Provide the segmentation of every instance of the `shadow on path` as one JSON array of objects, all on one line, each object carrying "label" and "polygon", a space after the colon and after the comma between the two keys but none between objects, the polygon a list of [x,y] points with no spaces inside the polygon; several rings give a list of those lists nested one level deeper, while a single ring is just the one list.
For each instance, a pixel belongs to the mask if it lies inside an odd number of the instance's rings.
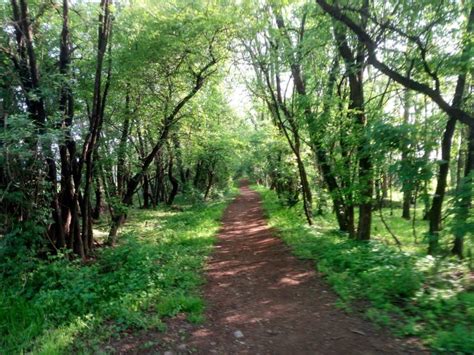
[{"label": "shadow on path", "polygon": [[[373,324],[354,315],[349,315],[335,307],[336,297],[314,269],[313,263],[296,259],[288,248],[268,226],[264,217],[258,193],[249,189],[244,180],[239,195],[226,209],[215,249],[206,266],[207,282],[203,291],[207,306],[205,324],[197,326],[189,324],[183,314],[167,321],[168,330],[164,333],[155,332],[131,333],[112,347],[120,354],[151,354],[162,353],[166,355],[181,354],[380,354],[397,354],[420,353],[404,342],[391,336],[384,331],[375,328]],[[149,343],[153,345],[144,347]]]},{"label": "shadow on path", "polygon": [[195,330],[186,342],[187,346],[201,354],[353,354],[408,353],[401,349],[401,343],[381,331],[376,330],[373,325],[356,317],[352,317],[335,308],[336,297],[316,274],[311,263],[297,260],[282,241],[275,237],[265,221],[258,194],[249,189],[245,181],[241,189],[241,193],[224,213],[223,224],[215,250],[206,267],[207,281],[205,289],[205,297],[208,307],[206,314],[207,323]]}]

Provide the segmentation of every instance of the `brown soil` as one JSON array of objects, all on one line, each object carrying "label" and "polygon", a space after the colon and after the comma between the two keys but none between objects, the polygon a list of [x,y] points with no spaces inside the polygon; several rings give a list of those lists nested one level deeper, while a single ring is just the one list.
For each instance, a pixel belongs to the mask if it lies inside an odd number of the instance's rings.
[{"label": "brown soil", "polygon": [[258,194],[245,186],[241,186],[241,193],[225,211],[223,224],[215,250],[208,262],[206,270],[207,282],[203,292],[207,304],[206,323],[198,326],[188,324],[182,316],[168,321],[168,331],[164,334],[154,333],[134,334],[121,339],[117,344],[111,344],[117,353],[150,353],[185,354],[190,353],[205,354],[401,354],[421,352],[406,342],[396,339],[368,322],[355,315],[349,315],[333,306],[337,298],[317,273],[311,263],[296,259],[285,244],[276,237],[265,221]]}]

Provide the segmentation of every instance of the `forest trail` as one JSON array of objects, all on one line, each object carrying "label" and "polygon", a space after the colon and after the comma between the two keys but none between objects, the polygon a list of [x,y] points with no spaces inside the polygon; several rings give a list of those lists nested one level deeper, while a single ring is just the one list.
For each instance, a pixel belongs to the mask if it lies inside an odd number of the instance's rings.
[{"label": "forest trail", "polygon": [[150,334],[129,339],[119,346],[119,353],[157,353],[139,349],[139,345],[156,337],[160,338],[159,350],[166,355],[177,354],[349,354],[406,354],[411,352],[401,341],[376,328],[370,323],[356,316],[348,315],[335,307],[336,296],[315,271],[312,263],[298,260],[281,240],[275,237],[265,220],[258,193],[243,184],[239,195],[228,207],[223,218],[223,223],[214,252],[208,261],[206,269],[207,282],[204,288],[204,296],[207,306],[205,323],[197,326],[190,325],[181,317],[169,320],[166,335]]},{"label": "forest trail", "polygon": [[[292,256],[288,247],[279,239],[273,236],[273,232],[267,225],[262,209],[259,194],[243,184],[240,194],[227,209],[223,219],[223,225],[215,251],[208,262],[205,296],[208,306],[205,326],[194,331],[187,343],[190,348],[195,348],[198,353],[207,354],[214,352],[220,354],[354,354],[400,353],[400,347],[396,341],[374,330],[373,326],[362,320],[348,316],[333,306],[336,298],[317,275],[311,263],[301,261]],[[235,336],[240,332],[244,335],[240,338]]]}]

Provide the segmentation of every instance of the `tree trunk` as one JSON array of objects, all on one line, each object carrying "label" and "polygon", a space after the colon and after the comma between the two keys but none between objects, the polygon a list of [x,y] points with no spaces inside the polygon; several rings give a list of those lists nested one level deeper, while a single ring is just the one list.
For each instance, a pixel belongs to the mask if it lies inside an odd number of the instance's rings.
[{"label": "tree trunk", "polygon": [[102,193],[100,181],[99,176],[97,176],[95,180],[95,205],[92,213],[92,217],[95,221],[96,220],[100,219],[100,215],[102,210],[103,201],[102,200]]},{"label": "tree trunk", "polygon": [[362,183],[361,194],[362,200],[359,207],[359,216],[357,236],[357,240],[369,240],[371,233],[372,207],[373,184],[372,179],[372,171],[371,173],[372,166],[371,161],[369,157],[362,157],[359,161],[359,183],[363,182]]},{"label": "tree trunk", "polygon": [[205,192],[204,199],[205,200],[207,200],[209,194],[212,186],[214,177],[214,173],[211,171],[209,171],[208,174],[208,181]]},{"label": "tree trunk", "polygon": [[150,191],[148,174],[144,174],[143,179],[142,189],[143,191],[143,209],[149,209],[150,207],[149,199],[150,195],[149,189]]},{"label": "tree trunk", "polygon": [[297,164],[300,178],[301,187],[303,198],[303,205],[306,218],[309,225],[313,225],[312,216],[312,195],[305,167],[300,155],[299,142],[296,155]]},{"label": "tree trunk", "polygon": [[[437,180],[437,184],[434,197],[433,198],[429,215],[429,241],[428,254],[433,255],[438,251],[439,243],[439,233],[442,228],[441,222],[442,220],[442,208],[447,185],[447,178],[449,170],[449,166],[451,157],[451,153],[452,139],[454,134],[456,123],[458,118],[455,116],[449,116],[443,135],[441,146],[441,158]],[[453,103],[453,107],[460,107],[464,94],[466,79],[466,73],[462,73],[458,77]],[[474,20],[474,10],[471,10],[470,23],[470,27],[472,27]]]},{"label": "tree trunk", "polygon": [[168,167],[168,177],[172,186],[172,189],[168,197],[167,203],[168,205],[172,205],[175,198],[178,192],[179,185],[178,181],[173,175],[173,156],[170,150],[170,155]]},{"label": "tree trunk", "polygon": [[104,116],[105,102],[107,96],[110,83],[111,65],[111,57],[109,52],[109,63],[106,81],[104,89],[102,89],[102,82],[104,58],[107,47],[111,48],[109,40],[111,32],[112,20],[110,10],[112,0],[102,0],[101,5],[101,10],[99,14],[99,22],[97,56],[94,88],[90,121],[89,131],[84,143],[81,159],[81,168],[84,163],[85,168],[84,181],[85,183],[83,193],[81,206],[82,218],[82,236],[84,248],[86,255],[89,253],[93,238],[92,231],[92,209],[90,204],[91,200],[91,190],[93,181],[94,167],[94,158],[102,126]]},{"label": "tree trunk", "polygon": [[[353,239],[356,239],[355,219],[354,198],[354,194],[351,188],[355,180],[352,172],[353,168],[352,167],[351,148],[348,143],[350,138],[342,126],[338,127],[340,132],[339,137],[339,144],[341,148],[341,157],[346,167],[345,171],[342,174],[340,181],[340,187],[341,191],[346,191],[343,196],[341,192],[341,198],[343,197],[345,201],[345,216],[349,237]],[[338,89],[339,107],[339,111],[344,111],[343,102],[345,99],[340,89]]]},{"label": "tree trunk", "polygon": [[121,135],[118,148],[117,167],[117,196],[122,197],[124,192],[124,189],[126,181],[126,171],[127,143],[130,127],[130,95],[127,91],[125,106],[125,116],[122,127]]},{"label": "tree trunk", "polygon": [[344,60],[349,80],[349,103],[348,108],[352,115],[358,129],[358,137],[357,150],[359,161],[359,169],[358,180],[360,197],[359,206],[359,218],[356,238],[359,240],[370,240],[371,231],[373,187],[372,166],[371,157],[368,151],[369,143],[365,135],[366,118],[364,110],[364,95],[363,84],[364,56],[359,52],[354,54],[348,43],[347,38],[345,33],[335,26],[334,31],[338,49],[341,56]]},{"label": "tree trunk", "polygon": [[77,148],[71,132],[71,127],[74,114],[74,99],[69,82],[71,78],[70,77],[71,49],[69,26],[69,0],[63,0],[63,19],[60,46],[59,67],[60,74],[64,77],[60,95],[59,108],[63,115],[62,123],[62,127],[64,131],[64,138],[59,147],[61,166],[61,188],[59,196],[63,217],[63,227],[66,238],[66,247],[72,250],[83,258],[85,257],[82,243],[76,242],[81,238],[80,231],[80,224],[78,210],[79,199],[78,192],[81,176],[76,158]]},{"label": "tree trunk", "polygon": [[196,163],[195,170],[195,175],[193,180],[193,184],[194,188],[198,188],[199,187],[199,183],[201,179],[201,175],[202,167],[203,164],[201,160],[198,160]]},{"label": "tree trunk", "polygon": [[[458,192],[461,186],[461,182],[463,175],[463,170],[465,170],[466,163],[465,156],[466,153],[464,150],[465,143],[465,139],[469,134],[469,128],[466,129],[468,130],[461,129],[459,142],[458,155],[456,170],[456,189]],[[466,146],[466,151],[467,151],[468,148]]]},{"label": "tree trunk", "polygon": [[329,164],[327,161],[327,156],[325,152],[321,149],[316,148],[316,152],[318,160],[321,170],[323,178],[326,184],[327,185],[333,201],[334,209],[340,230],[344,232],[351,233],[351,231],[347,217],[347,207],[345,204],[336,179],[333,175]]},{"label": "tree trunk", "polygon": [[[412,193],[411,181],[406,181],[409,180],[405,177],[402,188],[403,193],[402,214],[402,219],[410,220],[410,209],[411,205]],[[404,105],[403,120],[405,125],[408,125],[409,121],[410,98],[410,94],[409,90],[405,88],[404,93],[404,99],[403,97]],[[402,166],[410,165],[409,158],[410,141],[407,139],[405,144],[402,149],[402,155],[401,160]],[[408,70],[407,76],[410,77],[410,70]]]},{"label": "tree trunk", "polygon": [[[303,198],[303,202],[305,214],[308,224],[312,226],[312,195],[310,185],[308,181],[306,170],[303,162],[301,158],[300,139],[297,126],[295,123],[290,123],[292,126],[292,131],[294,138],[294,148],[300,179]],[[306,120],[312,127],[312,123],[314,120],[314,116],[311,111],[306,93],[306,89],[304,79],[301,73],[301,67],[298,59],[300,54],[296,53],[290,56],[291,61],[290,66],[293,77],[294,84],[299,97],[297,102],[302,109]],[[286,41],[286,45],[290,48],[293,53],[294,49],[287,32],[283,18],[277,9],[275,7],[274,9],[276,16],[276,22],[279,29],[285,37]],[[282,102],[278,74],[278,70],[276,70],[277,94],[277,100],[282,106]],[[301,27],[301,36],[303,36],[306,16],[306,12],[303,16]],[[321,145],[317,145],[320,149],[320,155],[325,155]],[[289,122],[293,122],[292,118],[287,114],[287,118]],[[314,145],[315,136],[314,133],[312,136]]]},{"label": "tree trunk", "polygon": [[180,180],[181,180],[182,188],[186,187],[187,180],[185,171],[183,167],[181,145],[177,133],[172,136],[176,159],[176,163],[179,174]]},{"label": "tree trunk", "polygon": [[452,250],[451,249],[452,254],[457,256],[461,259],[463,258],[464,248],[464,239],[467,232],[467,228],[466,223],[469,216],[469,209],[471,208],[472,200],[472,188],[474,176],[474,128],[470,128],[468,131],[468,142],[466,162],[464,174],[464,177],[460,183],[458,193],[461,194],[458,203],[454,220],[455,225],[454,228],[454,242]]},{"label": "tree trunk", "polygon": [[57,166],[51,146],[47,143],[41,141],[40,137],[46,133],[45,129],[46,117],[45,103],[42,94],[40,83],[40,77],[33,40],[33,31],[27,1],[23,0],[11,0],[14,33],[16,38],[18,59],[13,60],[16,68],[17,68],[25,95],[26,108],[30,117],[34,123],[39,137],[32,143],[32,150],[38,150],[40,142],[41,149],[46,165],[46,172],[47,180],[50,185],[50,205],[53,223],[48,229],[49,239],[53,244],[54,248],[65,246],[65,239],[64,226],[61,207],[57,190]]},{"label": "tree trunk", "polygon": [[437,178],[437,183],[435,193],[433,197],[429,217],[429,243],[428,254],[432,255],[437,252],[439,233],[442,228],[441,224],[442,216],[442,207],[446,190],[447,182],[447,178],[449,170],[449,166],[451,151],[451,144],[457,119],[454,117],[448,119],[442,140],[441,149],[441,160],[439,163],[439,170]]}]

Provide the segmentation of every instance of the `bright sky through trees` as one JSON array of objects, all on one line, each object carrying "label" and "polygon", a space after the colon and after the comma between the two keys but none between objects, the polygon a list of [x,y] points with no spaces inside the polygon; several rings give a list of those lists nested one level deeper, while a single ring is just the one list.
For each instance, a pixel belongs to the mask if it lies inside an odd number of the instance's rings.
[{"label": "bright sky through trees", "polygon": [[[474,247],[473,183],[474,165],[474,0],[295,0],[224,1],[178,0],[8,0],[0,5],[0,353],[55,351],[66,353],[88,350],[116,331],[121,335],[130,328],[162,328],[163,318],[186,310],[196,322],[204,317],[199,282],[205,257],[211,252],[218,219],[242,178],[261,194],[269,222],[297,255],[313,260],[339,296],[348,311],[353,301],[363,300],[365,318],[394,329],[401,336],[414,336],[436,352],[474,352],[472,276]],[[130,285],[119,281],[130,278]],[[177,297],[192,292],[192,297]]]}]

